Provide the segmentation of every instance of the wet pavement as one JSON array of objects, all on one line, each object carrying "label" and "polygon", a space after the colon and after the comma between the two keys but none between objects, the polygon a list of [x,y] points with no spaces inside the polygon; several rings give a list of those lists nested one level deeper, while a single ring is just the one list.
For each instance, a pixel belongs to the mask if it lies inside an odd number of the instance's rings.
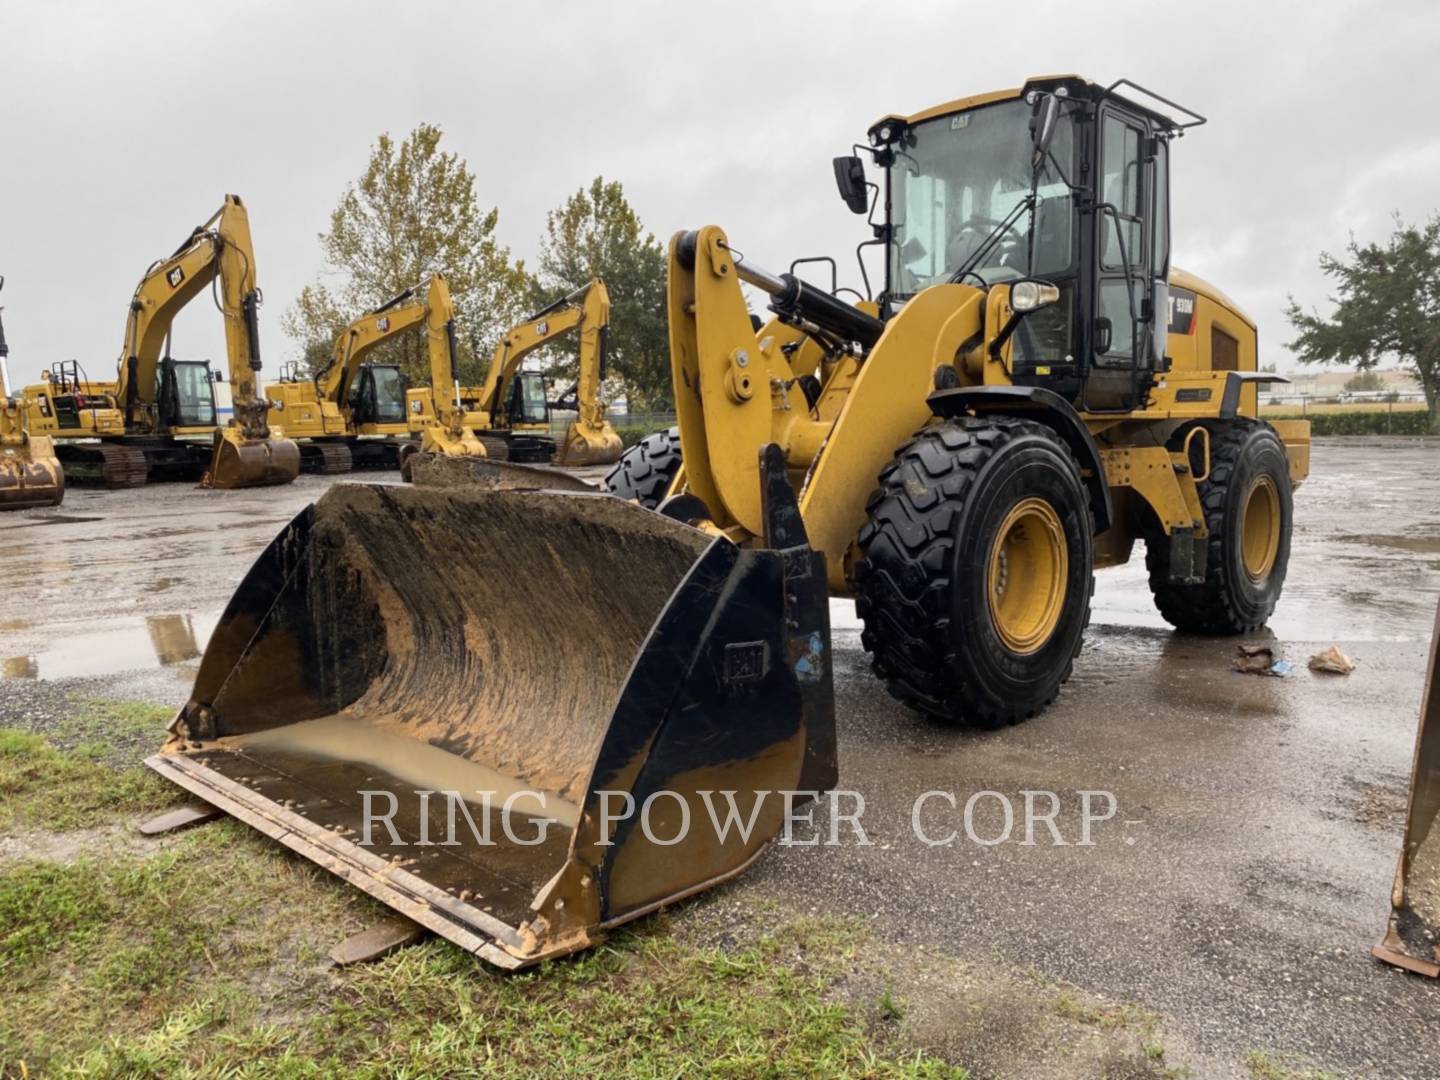
[{"label": "wet pavement", "polygon": [[[838,846],[776,848],[718,900],[774,900],[786,911],[860,915],[880,938],[1000,961],[1159,1012],[1197,1077],[1242,1075],[1249,1051],[1290,1052],[1344,1076],[1440,1076],[1440,985],[1379,966],[1367,954],[1384,928],[1427,649],[1440,583],[1440,447],[1420,440],[1317,442],[1311,479],[1296,496],[1296,533],[1285,595],[1264,639],[1296,668],[1288,680],[1239,675],[1230,670],[1236,642],[1173,635],[1153,612],[1140,559],[1098,575],[1093,623],[1073,678],[1052,710],[997,734],[950,729],[919,718],[891,701],[869,673],[850,604],[834,603],[842,787],[864,795],[866,847],[842,824]],[[0,722],[56,691],[182,703],[200,650],[243,570],[285,522],[333,481],[307,475],[289,488],[217,493],[168,484],[129,494],[72,489],[60,509],[0,515]],[[1038,820],[1034,846],[1023,845],[1025,791],[1056,792],[1061,846]],[[1351,677],[1321,677],[1304,668],[1309,655],[1335,643],[1360,663]],[[1080,841],[1085,791],[1113,794],[1115,815],[1092,823],[1091,846]],[[964,804],[979,790],[971,831],[986,840],[1004,832],[1001,794],[1015,813],[1010,840],[988,846],[966,838]],[[955,844],[926,846],[911,823],[917,795],[944,791],[921,806],[920,823],[932,840],[957,831]],[[1089,795],[1092,816],[1104,815],[1107,796]],[[1030,796],[1044,813],[1049,796]]]}]

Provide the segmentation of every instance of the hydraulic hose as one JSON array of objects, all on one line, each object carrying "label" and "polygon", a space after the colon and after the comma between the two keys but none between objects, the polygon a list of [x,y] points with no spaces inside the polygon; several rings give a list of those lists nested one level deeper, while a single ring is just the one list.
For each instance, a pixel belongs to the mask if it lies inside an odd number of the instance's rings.
[{"label": "hydraulic hose", "polygon": [[[781,316],[800,317],[835,335],[858,343],[867,349],[874,345],[884,331],[884,322],[862,311],[843,300],[788,273],[777,275],[736,257],[736,272],[740,279],[772,296],[770,308]],[[693,269],[698,235],[688,231],[680,240],[677,252],[681,262],[687,269]]]}]

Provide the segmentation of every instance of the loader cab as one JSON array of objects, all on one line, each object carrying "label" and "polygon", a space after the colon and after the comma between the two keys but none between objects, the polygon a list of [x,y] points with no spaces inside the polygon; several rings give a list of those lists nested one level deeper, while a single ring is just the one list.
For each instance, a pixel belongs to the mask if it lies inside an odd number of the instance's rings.
[{"label": "loader cab", "polygon": [[395,365],[365,363],[361,366],[349,395],[353,422],[358,425],[385,424],[406,424],[406,381],[399,367]]},{"label": "loader cab", "polygon": [[162,428],[206,428],[215,426],[217,413],[214,390],[215,375],[211,370],[208,361],[182,361],[167,356],[159,362],[158,419]]},{"label": "loader cab", "polygon": [[[922,289],[949,281],[987,289],[1031,279],[1057,286],[1059,298],[1021,318],[1015,328],[1011,379],[1015,384],[1044,386],[1090,411],[1128,411],[1143,402],[1152,378],[1164,369],[1169,267],[1169,153],[1171,140],[1203,119],[1125,80],[1105,88],[1073,76],[1033,80],[1018,90],[966,99],[909,117],[889,116],[870,128],[870,152],[883,173],[873,227],[887,253],[881,317],[889,317]],[[839,158],[836,173],[847,203],[864,211],[864,201],[852,199]],[[1151,99],[1185,115],[1183,122],[1131,98]]]}]

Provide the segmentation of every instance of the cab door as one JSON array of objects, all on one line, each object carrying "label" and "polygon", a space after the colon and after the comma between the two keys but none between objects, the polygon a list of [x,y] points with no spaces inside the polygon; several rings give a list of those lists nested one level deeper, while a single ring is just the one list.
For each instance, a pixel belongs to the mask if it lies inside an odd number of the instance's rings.
[{"label": "cab door", "polygon": [[1094,369],[1105,385],[1106,408],[1132,409],[1142,401],[1150,380],[1163,363],[1164,333],[1161,318],[1168,307],[1165,282],[1168,265],[1168,171],[1165,145],[1144,120],[1121,109],[1105,106],[1100,109],[1096,201],[1097,244],[1094,301]]}]

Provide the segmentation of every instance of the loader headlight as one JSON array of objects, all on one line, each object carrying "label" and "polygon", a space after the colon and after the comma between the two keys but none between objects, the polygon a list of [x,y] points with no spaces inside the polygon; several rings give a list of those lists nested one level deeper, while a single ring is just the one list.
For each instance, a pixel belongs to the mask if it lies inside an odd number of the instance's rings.
[{"label": "loader headlight", "polygon": [[1048,283],[1027,280],[1014,283],[1010,293],[1010,307],[1016,312],[1028,313],[1058,301],[1060,293],[1058,286]]}]

